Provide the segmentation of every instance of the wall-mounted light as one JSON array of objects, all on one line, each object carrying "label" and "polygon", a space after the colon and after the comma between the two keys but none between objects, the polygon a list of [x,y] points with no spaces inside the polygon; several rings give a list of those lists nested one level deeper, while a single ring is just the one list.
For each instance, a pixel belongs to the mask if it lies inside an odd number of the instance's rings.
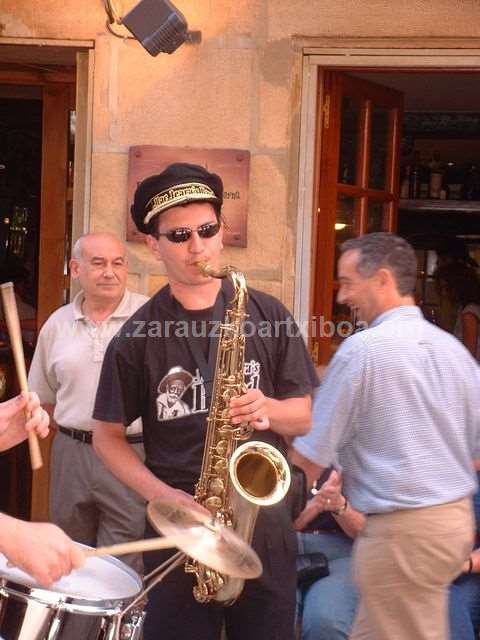
[{"label": "wall-mounted light", "polygon": [[348,226],[346,223],[335,223],[334,227],[336,231],[340,231],[344,229]]},{"label": "wall-mounted light", "polygon": [[[136,39],[153,57],[163,52],[171,54],[183,43],[198,44],[201,40],[201,31],[188,31],[188,24],[183,14],[168,0],[142,0],[129,11],[125,16],[121,17],[114,6],[114,0],[103,0],[108,18],[106,27],[115,37]],[[114,24],[124,25],[134,36],[120,35],[112,26]]]}]

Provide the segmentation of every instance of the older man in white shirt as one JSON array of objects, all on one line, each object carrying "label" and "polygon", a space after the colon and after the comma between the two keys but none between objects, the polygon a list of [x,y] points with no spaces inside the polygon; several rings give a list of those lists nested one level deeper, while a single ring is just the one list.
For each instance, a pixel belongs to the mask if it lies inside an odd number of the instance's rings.
[{"label": "older man in white shirt", "polygon": [[[42,403],[49,412],[58,431],[52,449],[49,511],[51,520],[77,541],[93,546],[107,545],[143,537],[145,518],[145,503],[129,488],[112,475],[96,455],[91,444],[93,424],[92,413],[103,357],[109,342],[129,317],[147,301],[147,297],[127,290],[126,285],[128,271],[125,245],[115,235],[108,233],[91,233],[79,239],[74,247],[71,268],[72,277],[78,279],[82,289],[71,303],[59,309],[51,315],[41,330],[29,374],[29,385],[36,390]],[[141,421],[129,427],[128,438],[139,457],[143,459]],[[141,557],[137,554],[122,558],[137,570],[141,570]]]}]

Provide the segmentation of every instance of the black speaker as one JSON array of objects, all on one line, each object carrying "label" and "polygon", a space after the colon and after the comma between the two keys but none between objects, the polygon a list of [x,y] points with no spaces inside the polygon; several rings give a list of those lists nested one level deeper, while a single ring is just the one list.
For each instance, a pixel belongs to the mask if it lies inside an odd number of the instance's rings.
[{"label": "black speaker", "polygon": [[182,13],[175,8],[169,0],[141,0],[135,7],[122,18],[122,23],[153,57],[163,52],[171,54],[188,39],[187,22]]}]

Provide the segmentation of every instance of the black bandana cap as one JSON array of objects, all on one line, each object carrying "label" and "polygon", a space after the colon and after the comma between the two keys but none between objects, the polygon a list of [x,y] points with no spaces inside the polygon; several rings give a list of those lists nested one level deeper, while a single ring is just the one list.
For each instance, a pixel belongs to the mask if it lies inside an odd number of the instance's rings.
[{"label": "black bandana cap", "polygon": [[137,228],[140,232],[148,234],[152,232],[152,221],[161,213],[173,207],[193,202],[206,202],[217,203],[220,207],[223,202],[223,184],[221,179],[218,175],[208,172],[203,166],[185,163],[176,163],[168,166],[162,173],[148,177],[139,184],[135,192],[133,204],[131,208],[131,214]]}]

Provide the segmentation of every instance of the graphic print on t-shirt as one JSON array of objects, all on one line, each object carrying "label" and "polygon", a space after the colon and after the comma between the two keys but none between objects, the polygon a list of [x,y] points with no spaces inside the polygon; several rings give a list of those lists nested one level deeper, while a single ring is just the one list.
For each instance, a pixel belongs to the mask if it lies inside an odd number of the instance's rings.
[{"label": "graphic print on t-shirt", "polygon": [[[198,368],[193,375],[180,366],[173,366],[161,380],[157,388],[158,394],[156,401],[158,421],[170,420],[187,415],[208,411],[207,402],[207,395],[204,380]],[[248,389],[258,389],[260,382],[260,363],[255,360],[251,360],[244,365],[245,384]],[[188,390],[192,391],[190,405],[183,398]]]},{"label": "graphic print on t-shirt", "polygon": [[157,412],[157,418],[159,421],[168,420],[190,414],[191,410],[187,403],[182,400],[182,397],[192,384],[193,376],[180,366],[173,366],[167,373],[160,382],[157,389],[158,395],[156,400]]}]

